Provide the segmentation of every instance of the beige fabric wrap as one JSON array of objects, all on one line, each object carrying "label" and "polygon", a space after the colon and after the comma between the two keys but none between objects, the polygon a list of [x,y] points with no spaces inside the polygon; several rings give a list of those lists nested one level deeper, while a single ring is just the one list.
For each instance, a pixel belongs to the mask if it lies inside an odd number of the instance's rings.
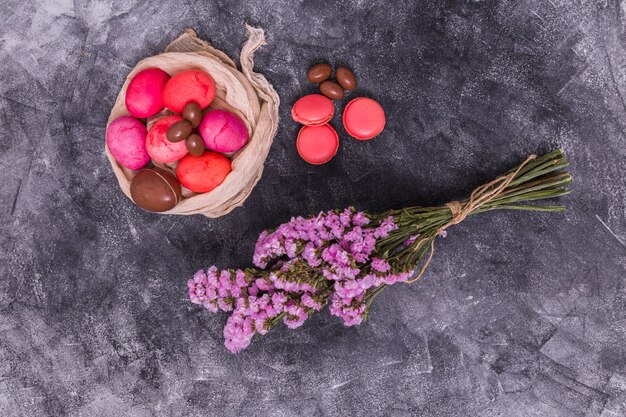
[{"label": "beige fabric wrap", "polygon": [[[225,54],[199,38],[193,30],[189,29],[167,46],[164,53],[144,59],[138,63],[128,76],[117,98],[108,120],[108,124],[117,117],[129,114],[125,106],[125,95],[128,84],[135,74],[147,68],[157,67],[172,75],[184,69],[197,68],[206,71],[214,78],[216,85],[216,98],[209,108],[229,110],[240,116],[248,128],[250,140],[244,148],[232,155],[232,171],[220,186],[207,193],[197,194],[183,188],[183,199],[175,208],[161,214],[177,214],[181,215],[200,214],[213,218],[222,216],[242,205],[262,175],[264,162],[267,156],[279,123],[279,96],[265,77],[253,71],[253,56],[256,49],[265,44],[264,30],[246,25],[249,37],[242,48],[240,55],[241,72],[237,68],[236,63]],[[105,143],[105,151],[123,192],[130,198],[130,183],[136,172],[123,167],[116,162]],[[167,109],[147,121],[148,128],[158,119],[171,114]],[[173,173],[177,163],[172,164],[154,164]]]}]

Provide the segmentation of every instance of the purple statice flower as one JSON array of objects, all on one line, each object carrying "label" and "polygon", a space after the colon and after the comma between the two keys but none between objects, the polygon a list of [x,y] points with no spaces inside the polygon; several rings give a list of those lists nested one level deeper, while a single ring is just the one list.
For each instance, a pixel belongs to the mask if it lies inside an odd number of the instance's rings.
[{"label": "purple statice flower", "polygon": [[271,280],[264,278],[258,278],[255,280],[255,284],[259,290],[264,291],[272,291],[274,288],[273,282]]},{"label": "purple statice flower", "polygon": [[244,298],[239,298],[236,303],[236,307],[228,320],[224,329],[225,345],[232,353],[236,353],[247,347],[255,333],[266,334],[269,329],[268,322],[275,318],[286,310],[286,305],[288,297],[282,292],[276,292],[271,295],[265,294],[259,297],[251,296]]},{"label": "purple statice flower", "polygon": [[322,275],[328,280],[335,281],[339,281],[343,279],[343,276],[342,276],[328,268],[324,268],[323,270],[322,268]]},{"label": "purple statice flower", "polygon": [[355,280],[359,283],[358,284],[363,291],[367,291],[369,288],[381,285],[384,282],[382,277],[378,276],[374,274],[368,274],[362,278]]},{"label": "purple statice flower", "polygon": [[331,314],[343,319],[345,326],[351,326],[360,324],[363,320],[366,308],[366,304],[362,302],[362,297],[352,298],[343,298],[336,294],[331,297],[331,302],[329,308]]},{"label": "purple statice flower", "polygon": [[364,293],[364,291],[357,280],[347,280],[349,281],[335,282],[334,284],[335,294],[342,298],[349,299],[354,298],[358,296],[362,296]]},{"label": "purple statice flower", "polygon": [[357,212],[352,218],[352,224],[355,226],[362,226],[367,225],[370,221],[368,217],[362,212]]},{"label": "purple statice flower", "polygon": [[391,231],[398,229],[398,227],[395,222],[392,216],[389,216],[381,222],[381,224],[375,229],[374,236],[377,238],[386,238]]},{"label": "purple statice flower", "polygon": [[189,294],[190,298],[193,303],[200,304],[212,312],[217,312],[219,308],[224,311],[232,311],[235,300],[241,295],[243,288],[249,292],[248,283],[243,272],[238,269],[234,274],[228,270],[223,270],[218,273],[218,269],[213,265],[206,272],[202,271],[198,271],[193,278],[188,281]]},{"label": "purple statice flower", "polygon": [[342,226],[345,227],[349,227],[351,222],[352,213],[350,209],[346,208],[339,216],[339,220]]},{"label": "purple statice flower", "polygon": [[225,340],[224,345],[231,353],[237,353],[249,346],[251,340],[254,335],[254,331],[252,329],[252,319],[246,317],[240,314],[233,314],[228,319],[223,332]]},{"label": "purple statice flower", "polygon": [[351,242],[362,241],[363,239],[363,232],[360,226],[356,226],[349,232],[344,234],[342,241]]},{"label": "purple statice flower", "polygon": [[360,272],[360,269],[355,267],[347,266],[336,266],[334,269],[341,278],[341,280],[352,279],[356,278]]},{"label": "purple statice flower", "polygon": [[283,292],[276,292],[271,295],[272,303],[274,307],[278,311],[282,311],[288,299],[287,295]]},{"label": "purple statice flower", "polygon": [[276,232],[269,234],[266,232],[262,232],[256,244],[252,262],[258,267],[262,269],[267,266],[268,261],[284,254],[286,249],[281,245],[280,237]]},{"label": "purple statice flower", "polygon": [[307,243],[302,252],[302,257],[308,264],[310,266],[314,268],[320,265],[321,261],[318,256],[316,250],[315,245],[311,242]]},{"label": "purple statice flower", "polygon": [[286,239],[284,242],[285,251],[286,255],[290,258],[295,258],[296,256],[297,248],[297,244],[295,243],[293,239]]},{"label": "purple statice flower", "polygon": [[207,299],[206,291],[207,277],[204,271],[200,270],[192,278],[188,280],[189,296],[192,303],[198,304],[202,305]]},{"label": "purple statice flower", "polygon": [[372,270],[379,272],[385,272],[390,271],[391,267],[387,261],[382,259],[376,258],[372,258],[371,261],[371,266]]},{"label": "purple statice flower", "polygon": [[405,281],[409,279],[412,274],[407,272],[408,273],[404,273],[390,274],[384,277],[383,278],[383,282],[388,285],[391,285],[395,283]]},{"label": "purple statice flower", "polygon": [[302,306],[290,300],[284,310],[286,314],[283,319],[283,323],[288,326],[291,330],[301,326],[305,322],[308,317],[308,313],[306,309]]},{"label": "purple statice flower", "polygon": [[349,247],[351,255],[357,262],[364,263],[368,261],[370,254],[374,251],[377,242],[374,236],[374,232],[370,229],[366,229],[362,231],[360,238],[352,242]]},{"label": "purple statice flower", "polygon": [[329,264],[333,266],[346,266],[350,264],[350,258],[348,252],[341,248],[340,244],[334,243],[322,251],[322,259]]},{"label": "purple statice flower", "polygon": [[410,236],[403,242],[403,246],[409,246],[413,244],[419,238],[420,234],[418,233]]},{"label": "purple statice flower", "polygon": [[346,209],[339,214],[332,211],[320,213],[316,216],[310,218],[296,217],[281,225],[273,232],[266,231],[261,234],[256,244],[253,259],[254,264],[261,269],[266,268],[270,260],[282,258],[296,260],[302,257],[313,268],[320,266],[322,261],[332,265],[347,266],[352,260],[362,263],[367,262],[377,243],[377,239],[388,236],[389,232],[398,228],[392,217],[383,220],[376,228],[366,227],[371,221],[363,212],[354,212],[350,209]]},{"label": "purple statice flower", "polygon": [[206,271],[200,271],[188,281],[189,295],[192,302],[203,306],[214,313],[219,310],[232,311],[224,329],[225,345],[233,354],[246,348],[255,334],[264,335],[282,316],[282,322],[290,328],[297,328],[307,320],[310,314],[328,304],[331,314],[341,318],[347,327],[363,322],[366,307],[365,298],[369,291],[381,285],[389,285],[408,279],[409,274],[394,274],[388,261],[375,254],[378,242],[398,227],[391,216],[373,225],[365,213],[347,209],[341,212],[328,211],[309,218],[295,217],[274,230],[262,232],[255,246],[253,262],[259,269],[265,269],[272,262],[271,270],[254,272],[246,271],[218,270],[215,266]]},{"label": "purple statice flower", "polygon": [[301,302],[304,306],[319,312],[322,306],[322,303],[316,300],[310,293],[306,292],[302,294],[301,298]]}]

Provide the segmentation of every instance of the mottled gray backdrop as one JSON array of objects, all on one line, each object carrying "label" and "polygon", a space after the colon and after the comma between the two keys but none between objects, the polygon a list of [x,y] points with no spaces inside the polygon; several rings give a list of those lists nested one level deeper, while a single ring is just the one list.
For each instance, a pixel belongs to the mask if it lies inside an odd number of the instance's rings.
[{"label": "mottled gray backdrop", "polygon": [[[222,1],[4,0],[0,2],[0,117],[0,416],[595,416],[626,416],[626,2],[613,0],[435,1]],[[186,279],[202,266],[249,266],[257,233],[294,215],[350,205],[374,211],[407,205],[433,205],[458,197],[533,153],[557,147],[563,148],[572,161],[573,194],[561,200],[569,207],[565,214],[501,212],[474,217],[449,230],[424,280],[410,287],[397,285],[379,297],[368,322],[357,328],[345,328],[325,311],[294,332],[279,327],[235,357],[221,345],[225,315],[211,315],[186,300]],[[157,53],[188,26],[235,58],[245,38],[245,21],[266,28],[268,44],[256,54],[256,68],[274,84],[282,99],[280,127],[260,182],[244,206],[218,221],[200,217],[166,217],[141,211],[121,193],[103,152],[106,119],[125,76],[139,59]],[[304,79],[307,66],[322,60],[355,68],[361,86],[348,96],[375,96],[385,107],[389,124],[381,136],[365,144],[348,138],[340,124],[341,103],[333,123],[343,140],[337,157],[325,166],[313,167],[300,160],[293,146],[298,127],[289,117],[290,106],[299,96],[316,90]]]}]

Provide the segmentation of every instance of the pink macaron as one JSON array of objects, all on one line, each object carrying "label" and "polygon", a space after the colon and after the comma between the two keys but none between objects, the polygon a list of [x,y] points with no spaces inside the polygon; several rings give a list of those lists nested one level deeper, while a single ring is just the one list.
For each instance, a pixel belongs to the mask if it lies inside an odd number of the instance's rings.
[{"label": "pink macaron", "polygon": [[226,110],[211,110],[203,118],[199,126],[198,130],[204,141],[206,147],[214,151],[224,153],[234,152],[242,148],[248,141],[248,133],[247,128],[243,121],[236,115]]},{"label": "pink macaron", "polygon": [[163,118],[156,122],[149,130],[146,139],[146,148],[149,155],[154,161],[162,163],[170,163],[178,161],[188,153],[185,141],[175,142],[171,142],[166,138],[166,133],[171,125],[183,119],[180,115],[172,115]]},{"label": "pink macaron", "polygon": [[330,99],[320,94],[310,94],[302,97],[296,101],[292,108],[291,113],[293,120],[304,125],[320,125],[325,124],[332,119],[334,112],[334,105]]},{"label": "pink macaron", "polygon": [[327,124],[314,126],[303,126],[299,132],[296,143],[296,147],[299,154],[306,162],[315,165],[321,165],[331,160],[337,153],[339,145],[339,138],[337,133],[333,127]]},{"label": "pink macaron", "polygon": [[146,140],[147,130],[143,123],[131,116],[121,116],[110,123],[107,129],[106,136],[106,143],[109,150],[116,161],[124,167],[133,170],[139,170],[149,163],[150,157],[146,148]]},{"label": "pink macaron", "polygon": [[136,74],[130,82],[127,88],[125,98],[125,105],[130,114],[139,118],[145,118],[153,116],[162,110],[165,106],[162,97],[162,91],[165,85],[170,78],[166,72],[158,68],[149,68]]},{"label": "pink macaron", "polygon": [[343,123],[345,128],[349,135],[359,140],[369,140],[380,134],[384,130],[386,119],[384,111],[381,105],[375,100],[365,97],[357,97],[349,102],[344,110],[343,117]]}]

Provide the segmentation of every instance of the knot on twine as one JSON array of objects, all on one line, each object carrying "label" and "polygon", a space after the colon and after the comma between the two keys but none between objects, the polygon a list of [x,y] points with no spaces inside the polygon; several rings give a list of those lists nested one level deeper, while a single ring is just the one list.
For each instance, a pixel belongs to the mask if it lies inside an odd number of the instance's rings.
[{"label": "knot on twine", "polygon": [[[452,219],[440,227],[435,235],[430,237],[430,252],[428,257],[416,277],[403,282],[408,284],[416,281],[423,276],[428,265],[432,259],[434,252],[434,245],[435,237],[443,232],[448,227],[460,223],[473,211],[491,201],[502,193],[524,166],[536,158],[536,155],[531,155],[521,164],[514,170],[478,187],[473,191],[465,204],[455,200],[444,204],[451,211]],[[418,243],[416,249],[420,247],[422,243],[428,241],[426,239]]]},{"label": "knot on twine", "polygon": [[518,166],[516,170],[512,171],[476,188],[471,194],[465,205],[458,201],[452,201],[444,205],[449,208],[452,215],[452,219],[438,229],[438,234],[442,233],[447,227],[460,223],[473,211],[488,203],[501,194],[525,165],[536,158],[536,155],[532,154],[523,163]]},{"label": "knot on twine", "polygon": [[445,204],[449,209],[452,215],[452,219],[448,225],[457,224],[463,221],[467,217],[468,213],[463,207],[459,201],[452,201]]}]

